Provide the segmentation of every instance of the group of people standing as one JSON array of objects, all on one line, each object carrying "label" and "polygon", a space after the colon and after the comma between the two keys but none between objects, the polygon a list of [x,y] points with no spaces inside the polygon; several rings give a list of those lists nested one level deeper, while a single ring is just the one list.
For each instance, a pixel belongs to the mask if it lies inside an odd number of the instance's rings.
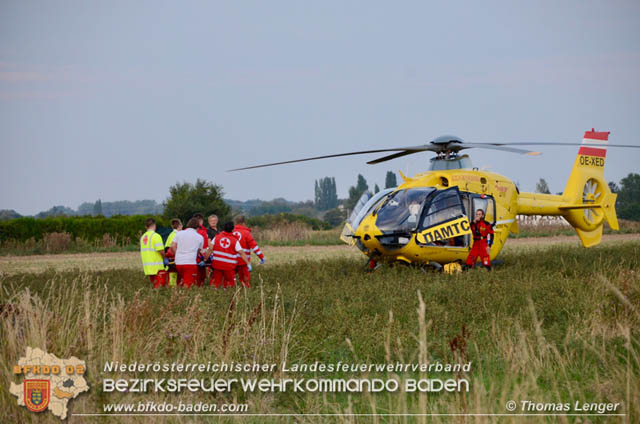
[{"label": "group of people standing", "polygon": [[204,218],[202,214],[195,214],[183,228],[182,221],[176,218],[171,220],[172,231],[165,243],[156,231],[156,221],[151,217],[144,222],[147,230],[140,239],[142,261],[145,274],[149,276],[154,288],[169,286],[181,286],[189,289],[192,285],[203,286],[208,278],[208,284],[217,288],[235,287],[236,276],[245,287],[250,287],[251,270],[250,256],[252,252],[259,257],[261,265],[265,263],[264,255],[252,236],[243,216],[238,216],[234,222],[226,222],[220,231],[218,227],[218,218],[215,214],[208,217],[209,228],[204,227]]}]

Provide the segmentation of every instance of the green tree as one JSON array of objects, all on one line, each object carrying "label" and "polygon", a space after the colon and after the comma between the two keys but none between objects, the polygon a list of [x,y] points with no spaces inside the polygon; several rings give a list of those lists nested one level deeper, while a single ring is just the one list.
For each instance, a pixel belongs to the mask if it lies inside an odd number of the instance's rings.
[{"label": "green tree", "polygon": [[293,208],[293,202],[288,201],[283,198],[277,198],[270,201],[263,201],[260,205],[252,207],[249,211],[247,215],[254,216],[258,216],[270,214],[275,214],[287,212],[291,212]]},{"label": "green tree", "polygon": [[0,210],[0,221],[2,221],[19,218],[22,216],[14,210],[10,209],[12,210]]},{"label": "green tree", "polygon": [[231,208],[223,200],[223,190],[221,186],[201,179],[197,179],[196,183],[192,184],[187,182],[177,183],[169,188],[169,196],[164,203],[164,214],[165,218],[169,219],[177,217],[185,222],[196,213],[202,213],[205,217],[211,214],[215,214],[219,217],[221,224],[231,219]]},{"label": "green tree", "polygon": [[359,173],[356,186],[350,187],[349,192],[349,197],[347,201],[347,207],[350,211],[354,208],[361,195],[368,190],[368,185],[365,178]]},{"label": "green tree", "polygon": [[544,178],[540,178],[539,182],[536,185],[536,192],[538,193],[549,194],[551,193],[548,185]]},{"label": "green tree", "polygon": [[101,199],[98,199],[95,203],[93,207],[93,215],[95,216],[99,216],[103,215],[103,211]]},{"label": "green tree", "polygon": [[618,193],[619,189],[619,187],[615,182],[611,181],[608,184],[609,188],[612,193]]},{"label": "green tree", "polygon": [[619,218],[640,221],[640,174],[631,173],[620,181],[620,187],[618,194],[616,207],[617,213]]},{"label": "green tree", "polygon": [[326,177],[315,181],[315,205],[317,210],[322,211],[334,208],[337,206],[338,202],[335,178]]},{"label": "green tree", "polygon": [[379,188],[378,184],[375,184],[374,191],[374,193],[376,193],[380,192],[380,188]]},{"label": "green tree", "polygon": [[[124,201],[105,202],[101,202],[102,216],[109,217],[116,215],[158,215],[163,213],[162,205],[157,203],[155,200],[140,200],[134,201],[122,200]],[[94,209],[95,203],[83,202],[78,208],[77,215],[83,216],[90,215],[94,215]]]},{"label": "green tree", "polygon": [[325,213],[323,220],[328,223],[331,227],[335,227],[343,223],[344,219],[344,215],[343,211],[337,208],[329,210]]},{"label": "green tree", "polygon": [[46,211],[40,212],[34,216],[36,218],[42,218],[62,216],[74,216],[76,212],[72,209],[61,205],[57,206],[54,206],[50,209]]},{"label": "green tree", "polygon": [[392,188],[397,186],[397,180],[396,175],[393,171],[389,171],[386,173],[385,182],[385,188]]}]

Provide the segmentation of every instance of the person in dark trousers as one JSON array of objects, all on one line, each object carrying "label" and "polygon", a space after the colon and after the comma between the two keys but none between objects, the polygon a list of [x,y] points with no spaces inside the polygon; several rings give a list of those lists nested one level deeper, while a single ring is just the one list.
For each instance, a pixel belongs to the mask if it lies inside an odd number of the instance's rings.
[{"label": "person in dark trousers", "polygon": [[492,225],[485,221],[485,213],[482,209],[478,209],[475,214],[475,218],[473,222],[470,226],[473,238],[473,244],[466,261],[465,269],[474,267],[478,257],[481,259],[483,266],[490,271],[491,269],[490,254],[490,246],[492,245],[494,232]]},{"label": "person in dark trousers", "polygon": [[206,228],[209,240],[213,240],[214,238],[220,231],[218,228],[218,222],[219,220],[217,215],[213,214],[208,217],[208,222],[209,226]]}]

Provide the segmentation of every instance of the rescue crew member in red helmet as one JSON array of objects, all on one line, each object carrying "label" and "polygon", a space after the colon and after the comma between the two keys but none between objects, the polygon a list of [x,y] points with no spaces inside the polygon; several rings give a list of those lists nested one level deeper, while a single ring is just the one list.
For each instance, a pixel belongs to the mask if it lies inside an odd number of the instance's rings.
[{"label": "rescue crew member in red helmet", "polygon": [[[249,228],[245,226],[245,217],[241,215],[235,218],[235,227],[233,233],[239,241],[244,252],[249,260],[252,252],[260,258],[260,264],[265,264],[265,259],[264,255],[254,239]],[[250,273],[248,265],[239,260],[236,270],[239,281],[244,284],[245,287],[250,287]]]},{"label": "rescue crew member in red helmet", "polygon": [[490,247],[493,242],[494,231],[492,225],[485,220],[485,211],[479,208],[475,213],[475,218],[470,226],[473,238],[473,244],[466,261],[466,265],[465,268],[474,267],[478,257],[481,259],[483,266],[490,271],[491,269],[490,254]]},{"label": "rescue crew member in red helmet", "polygon": [[235,272],[237,263],[240,257],[248,267],[250,272],[251,267],[247,256],[243,250],[238,240],[233,234],[234,228],[233,222],[226,222],[222,232],[215,236],[209,248],[205,254],[208,257],[211,252],[211,263],[213,270],[209,285],[215,285],[215,288],[235,287]]}]

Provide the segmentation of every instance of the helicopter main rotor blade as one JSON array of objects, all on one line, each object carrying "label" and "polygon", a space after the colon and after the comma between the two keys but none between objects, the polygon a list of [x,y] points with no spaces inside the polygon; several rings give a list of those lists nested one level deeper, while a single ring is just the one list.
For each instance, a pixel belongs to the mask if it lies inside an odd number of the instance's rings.
[{"label": "helicopter main rotor blade", "polygon": [[300,162],[323,159],[346,156],[366,154],[373,153],[405,151],[413,151],[430,150],[429,146],[415,146],[411,147],[405,147],[359,151],[328,155],[319,156],[286,161],[263,164],[246,167],[227,170],[229,172],[252,169]]},{"label": "helicopter main rotor blade", "polygon": [[466,143],[461,144],[461,149],[476,148],[481,148],[488,149],[505,151],[513,153],[525,154],[527,155],[536,156],[541,154],[540,152],[521,149],[510,147],[505,147],[505,144],[512,144],[510,143],[501,144],[485,143],[468,143],[464,142]]},{"label": "helicopter main rotor blade", "polygon": [[383,162],[401,157],[408,155],[425,151],[429,151],[433,149],[427,148],[423,148],[421,149],[411,150],[407,150],[397,153],[396,153],[386,156],[370,161],[367,162],[367,164],[377,164]]},{"label": "helicopter main rotor blade", "polygon": [[[498,142],[484,142],[480,143],[468,142],[463,143],[475,147],[481,145],[503,146],[516,145],[520,145],[524,146],[531,145],[554,146],[580,146],[584,145],[583,143],[571,142],[562,142],[558,143],[552,142],[504,142],[506,143]],[[611,144],[602,144],[602,147],[613,147],[636,148],[640,148],[640,145]]]},{"label": "helicopter main rotor blade", "polygon": [[[539,152],[508,146],[580,146],[584,143],[569,142],[466,142],[459,138],[454,136],[441,136],[424,145],[383,149],[378,149],[343,153],[311,157],[257,165],[246,167],[231,169],[226,172],[229,172],[274,166],[293,163],[338,157],[367,154],[386,152],[397,152],[368,162],[368,164],[375,164],[391,160],[418,152],[429,151],[440,154],[451,152],[455,153],[462,150],[473,148],[480,148],[504,151],[535,156],[542,154]],[[640,148],[640,145],[610,144],[606,144],[606,147],[615,147]]]}]

